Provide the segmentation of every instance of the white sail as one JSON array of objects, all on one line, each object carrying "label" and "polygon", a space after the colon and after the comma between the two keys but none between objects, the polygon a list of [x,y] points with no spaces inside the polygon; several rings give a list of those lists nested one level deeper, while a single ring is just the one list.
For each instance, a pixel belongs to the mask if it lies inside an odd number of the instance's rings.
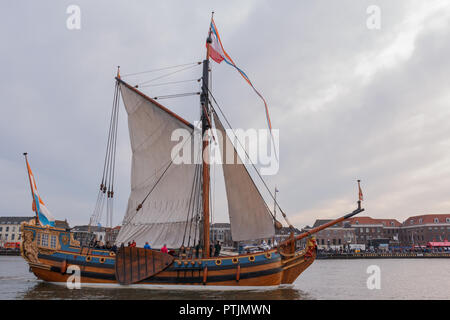
[{"label": "white sail", "polygon": [[[148,241],[152,248],[160,248],[165,244],[170,248],[179,248],[183,243],[183,237],[185,246],[194,246],[194,239],[198,240],[198,228],[191,224],[192,217],[196,215],[190,215],[191,220],[187,221],[189,211],[199,212],[196,206],[202,201],[194,201],[199,194],[195,195],[192,191],[194,183],[195,165],[192,160],[189,164],[178,164],[172,162],[171,155],[173,149],[180,141],[171,141],[172,132],[178,129],[186,129],[191,135],[187,141],[193,151],[195,140],[192,135],[198,131],[190,124],[174,114],[170,111],[125,83],[121,83],[120,87],[123,100],[128,116],[128,124],[132,151],[131,190],[126,214],[116,241],[118,245],[134,240],[140,248]],[[140,210],[136,210],[139,204],[147,197]]]},{"label": "white sail", "polygon": [[[275,232],[274,221],[264,200],[262,197],[235,149],[216,113],[214,111],[214,118],[216,129],[220,131],[223,139],[218,139],[222,158],[222,162],[228,205],[232,237],[233,241],[241,241],[268,238],[274,237]],[[233,164],[227,163],[227,159],[236,159]],[[224,140],[226,141],[224,149]]]}]

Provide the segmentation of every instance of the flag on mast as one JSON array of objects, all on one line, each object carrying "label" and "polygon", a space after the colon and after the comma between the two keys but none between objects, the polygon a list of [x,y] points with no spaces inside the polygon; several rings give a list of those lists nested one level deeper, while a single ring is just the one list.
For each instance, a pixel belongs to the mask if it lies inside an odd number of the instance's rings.
[{"label": "flag on mast", "polygon": [[26,161],[32,192],[33,200],[32,209],[36,212],[39,221],[42,226],[50,226],[55,227],[55,219],[46,207],[44,203],[38,194],[35,179],[30,167],[27,158]]},{"label": "flag on mast", "polygon": [[[266,119],[272,136],[272,127],[268,108],[267,103],[265,99],[256,89],[253,85],[249,78],[242,69],[236,66],[234,62],[224,49],[213,18],[212,17],[210,27],[211,43],[209,43],[209,48],[208,53],[210,58],[220,64],[223,60],[229,65],[235,68],[252,88],[259,97],[263,100],[265,107]],[[273,135],[272,138],[273,141]]]}]

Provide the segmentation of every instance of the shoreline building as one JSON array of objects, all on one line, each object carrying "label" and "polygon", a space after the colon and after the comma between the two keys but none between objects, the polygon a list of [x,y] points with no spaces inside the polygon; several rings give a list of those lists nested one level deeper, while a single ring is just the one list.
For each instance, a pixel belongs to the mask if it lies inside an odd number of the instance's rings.
[{"label": "shoreline building", "polygon": [[[318,249],[327,249],[342,250],[350,247],[350,245],[356,243],[355,229],[349,225],[342,222],[324,230],[320,231],[315,234]],[[332,221],[331,219],[317,219],[312,227],[306,227],[304,230],[306,231],[317,227]]]},{"label": "shoreline building", "polygon": [[[320,232],[315,235],[319,249],[345,249],[345,245],[355,244],[356,245],[363,245],[367,247],[387,248],[389,246],[403,246],[407,247],[414,246],[426,246],[430,243],[435,242],[444,242],[450,240],[450,214],[428,214],[409,217],[402,223],[395,219],[378,219],[367,216],[355,217]],[[331,221],[325,219],[317,219],[312,227],[316,227]],[[312,228],[310,227],[305,227],[304,231]]]},{"label": "shoreline building", "polygon": [[405,246],[425,246],[430,242],[443,242],[450,238],[450,214],[429,214],[410,217],[403,222],[400,232],[400,243]]},{"label": "shoreline building", "polygon": [[213,223],[210,227],[210,239],[213,244],[217,242],[218,241],[223,245],[221,246],[230,247],[234,247],[235,245],[233,242],[231,235],[231,227],[230,223]]},{"label": "shoreline building", "polygon": [[104,244],[108,243],[106,242],[114,243],[116,239],[121,227],[117,226],[113,228],[98,226],[81,225],[79,226],[74,226],[71,230],[74,234],[74,238],[84,244],[88,245],[91,238],[92,237],[88,236],[94,234],[97,240]]},{"label": "shoreline building", "polygon": [[402,224],[395,219],[377,219],[366,216],[362,216],[360,217],[354,217],[345,222],[346,224],[355,229],[356,244],[362,244],[370,246],[375,244],[378,246],[379,244],[388,245],[399,245],[399,231]]},{"label": "shoreline building", "polygon": [[35,218],[34,217],[22,216],[19,217],[15,216],[7,216],[5,217],[0,217],[0,247],[4,247],[10,243],[21,243],[21,238],[20,225],[22,222],[28,221]]}]

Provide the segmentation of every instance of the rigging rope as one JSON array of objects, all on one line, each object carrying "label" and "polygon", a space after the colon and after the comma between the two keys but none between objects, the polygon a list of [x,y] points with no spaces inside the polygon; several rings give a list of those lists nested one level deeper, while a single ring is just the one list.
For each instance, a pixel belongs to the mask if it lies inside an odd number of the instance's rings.
[{"label": "rigging rope", "polygon": [[159,100],[163,99],[174,98],[182,97],[194,95],[200,95],[200,92],[191,92],[189,93],[185,93],[175,94],[160,96],[153,97],[154,100],[160,99]]},{"label": "rigging rope", "polygon": [[[267,184],[263,178],[260,174],[255,165],[251,160],[245,148],[237,137],[236,138],[243,150],[247,158],[256,172],[266,189],[269,194],[274,201],[275,204],[279,209],[282,214],[282,215],[289,227],[293,228],[292,224],[288,220],[286,215],[282,209],[279,205],[271,191],[268,187]],[[221,108],[211,91],[208,89],[209,92],[219,110],[229,127],[232,129],[232,127],[230,123]],[[209,102],[214,112],[216,112],[210,100]],[[270,210],[269,211],[270,213],[275,220],[275,218],[273,214],[272,214]]]},{"label": "rigging rope", "polygon": [[140,88],[153,87],[166,85],[182,83],[191,82],[197,81],[198,83],[201,79],[201,78],[199,79],[193,79],[177,81],[168,82],[156,84],[152,84],[141,86],[140,87]]},{"label": "rigging rope", "polygon": [[141,85],[149,83],[159,79],[164,78],[179,72],[194,68],[201,64],[202,63],[199,63],[192,66],[192,65],[188,67],[183,68],[179,70],[174,71],[164,75],[162,75],[152,79],[139,83],[135,86],[136,88]]},{"label": "rigging rope", "polygon": [[137,75],[154,72],[165,70],[172,69],[179,67],[181,67],[191,65],[197,65],[203,63],[201,62],[193,62],[189,63],[172,66],[155,69],[140,72],[125,74],[126,75],[121,75],[122,79],[124,77],[127,77]]},{"label": "rigging rope", "polygon": [[106,224],[108,227],[112,227],[113,208],[114,186],[116,152],[117,138],[118,124],[119,102],[120,96],[119,83],[117,81],[115,85],[112,109],[110,119],[110,124],[108,132],[107,146],[104,161],[102,177],[95,207],[88,226],[88,232],[91,232],[91,226],[97,226],[100,222],[104,206],[106,201]]}]

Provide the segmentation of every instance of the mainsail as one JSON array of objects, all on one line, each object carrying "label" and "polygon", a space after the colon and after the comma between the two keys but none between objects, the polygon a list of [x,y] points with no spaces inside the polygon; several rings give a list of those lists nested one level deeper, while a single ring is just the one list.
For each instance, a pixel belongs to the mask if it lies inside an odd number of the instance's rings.
[{"label": "mainsail", "polygon": [[[170,248],[178,248],[183,244],[187,246],[194,246],[194,240],[198,241],[198,228],[192,226],[197,215],[188,212],[199,212],[198,205],[201,201],[195,201],[200,195],[192,192],[196,173],[196,165],[193,160],[188,164],[184,163],[178,164],[172,161],[171,154],[174,147],[181,142],[171,140],[172,133],[178,129],[184,129],[191,135],[185,143],[190,144],[190,150],[201,150],[194,147],[194,143],[202,139],[194,139],[193,135],[197,133],[192,125],[119,79],[121,92],[128,117],[128,124],[132,151],[131,190],[126,214],[116,241],[117,244],[126,243],[134,240],[140,248],[148,241],[153,248],[160,248],[165,244]],[[142,202],[142,208],[136,209]]]},{"label": "mainsail", "polygon": [[[273,218],[265,202],[241,160],[229,137],[227,135],[223,126],[215,112],[213,112],[215,125],[222,135],[222,139],[219,138],[219,145],[222,157],[222,164],[226,190],[232,237],[233,241],[241,241],[274,237],[275,231]],[[231,163],[227,163],[227,159],[236,159]],[[226,141],[225,147],[224,140]]]}]

